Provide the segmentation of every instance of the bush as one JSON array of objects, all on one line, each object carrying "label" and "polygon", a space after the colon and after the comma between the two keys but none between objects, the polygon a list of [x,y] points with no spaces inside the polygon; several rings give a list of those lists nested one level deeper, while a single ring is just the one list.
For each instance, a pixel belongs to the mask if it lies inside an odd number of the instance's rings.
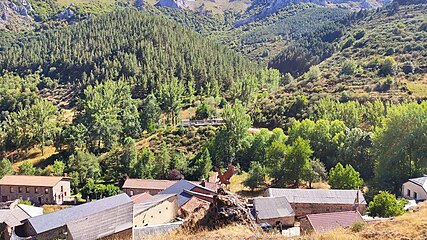
[{"label": "bush", "polygon": [[342,74],[347,75],[352,75],[356,73],[357,71],[358,66],[357,65],[354,61],[351,60],[347,60],[349,61],[344,62],[342,69]]},{"label": "bush", "polygon": [[380,191],[369,204],[368,210],[370,211],[370,216],[377,217],[389,217],[398,216],[404,213],[405,212],[404,207],[408,200],[404,199],[397,199],[396,196],[388,192],[384,191]]},{"label": "bush", "polygon": [[406,74],[414,73],[414,67],[413,63],[409,61],[410,62],[406,62],[402,67],[402,71]]},{"label": "bush", "polygon": [[363,229],[365,225],[363,222],[355,222],[351,228],[351,231],[355,233],[357,233],[363,230]]}]

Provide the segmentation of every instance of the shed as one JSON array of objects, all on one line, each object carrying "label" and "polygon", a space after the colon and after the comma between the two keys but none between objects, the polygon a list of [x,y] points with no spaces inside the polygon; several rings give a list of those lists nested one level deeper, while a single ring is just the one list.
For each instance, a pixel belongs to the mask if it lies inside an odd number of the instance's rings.
[{"label": "shed", "polygon": [[216,195],[215,191],[210,189],[186,180],[183,179],[161,192],[160,194],[177,194],[178,196],[178,206],[180,207],[190,200],[193,196],[202,198],[202,199],[207,201],[211,201],[213,200],[208,197]]},{"label": "shed", "polygon": [[295,214],[290,204],[285,197],[260,197],[253,200],[254,209],[256,217],[257,223],[268,223],[273,226],[277,225],[288,226],[293,226],[295,219]]}]

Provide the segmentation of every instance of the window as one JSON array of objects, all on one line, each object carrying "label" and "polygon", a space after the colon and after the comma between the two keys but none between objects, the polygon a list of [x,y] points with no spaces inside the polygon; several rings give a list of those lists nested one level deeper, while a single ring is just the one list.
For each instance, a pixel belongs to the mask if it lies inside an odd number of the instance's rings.
[{"label": "window", "polygon": [[14,193],[14,188],[12,187],[10,187],[10,193]]},{"label": "window", "polygon": [[18,187],[18,192],[21,193],[22,193],[22,187]]},{"label": "window", "polygon": [[49,188],[45,188],[45,194],[48,194],[49,192]]},{"label": "window", "polygon": [[63,192],[63,186],[61,186],[61,192]]},{"label": "window", "polygon": [[37,187],[35,187],[35,193],[38,193],[39,192]]},{"label": "window", "polygon": [[409,189],[407,189],[407,197],[410,197],[411,195],[411,190]]},{"label": "window", "polygon": [[64,196],[67,196],[67,192],[64,192]]},{"label": "window", "polygon": [[417,197],[417,192],[414,192],[414,198],[416,201]]},{"label": "window", "polygon": [[134,191],[132,189],[130,192],[131,197],[132,196],[134,195]]},{"label": "window", "polygon": [[26,193],[30,193],[30,188],[28,187],[26,187]]}]

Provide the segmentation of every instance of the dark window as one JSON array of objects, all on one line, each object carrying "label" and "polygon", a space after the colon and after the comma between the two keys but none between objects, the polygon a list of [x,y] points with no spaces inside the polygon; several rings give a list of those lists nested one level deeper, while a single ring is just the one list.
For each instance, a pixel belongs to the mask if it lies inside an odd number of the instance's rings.
[{"label": "dark window", "polygon": [[30,193],[30,188],[28,187],[26,187],[26,193]]},{"label": "dark window", "polygon": [[63,186],[61,186],[61,192],[63,192]]},{"label": "dark window", "polygon": [[410,197],[411,195],[411,190],[409,189],[407,189],[407,196]]},{"label": "dark window", "polygon": [[49,193],[49,189],[47,188],[45,188],[45,194],[48,194]]},{"label": "dark window", "polygon": [[414,198],[416,201],[417,197],[417,192],[414,192]]},{"label": "dark window", "polygon": [[64,192],[64,196],[67,196],[67,192]]},{"label": "dark window", "polygon": [[21,193],[22,193],[22,187],[18,187],[18,192]]},{"label": "dark window", "polygon": [[14,193],[14,188],[12,187],[10,187],[10,193]]},{"label": "dark window", "polygon": [[38,193],[39,192],[37,187],[35,187],[35,193]]}]

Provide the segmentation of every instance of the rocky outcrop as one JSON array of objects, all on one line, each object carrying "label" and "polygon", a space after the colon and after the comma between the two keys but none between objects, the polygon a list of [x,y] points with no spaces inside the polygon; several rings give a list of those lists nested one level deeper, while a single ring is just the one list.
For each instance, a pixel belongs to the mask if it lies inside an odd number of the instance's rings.
[{"label": "rocky outcrop", "polygon": [[26,0],[22,0],[18,2],[13,2],[9,0],[0,0],[0,29],[18,30],[27,28],[32,24],[32,19],[29,15],[30,12],[34,11],[31,5]]},{"label": "rocky outcrop", "polygon": [[145,8],[145,4],[144,0],[136,0],[133,5],[133,6],[139,10],[143,10]]},{"label": "rocky outcrop", "polygon": [[185,0],[161,0],[154,6],[165,7],[180,9],[188,9],[188,7],[185,2]]}]

